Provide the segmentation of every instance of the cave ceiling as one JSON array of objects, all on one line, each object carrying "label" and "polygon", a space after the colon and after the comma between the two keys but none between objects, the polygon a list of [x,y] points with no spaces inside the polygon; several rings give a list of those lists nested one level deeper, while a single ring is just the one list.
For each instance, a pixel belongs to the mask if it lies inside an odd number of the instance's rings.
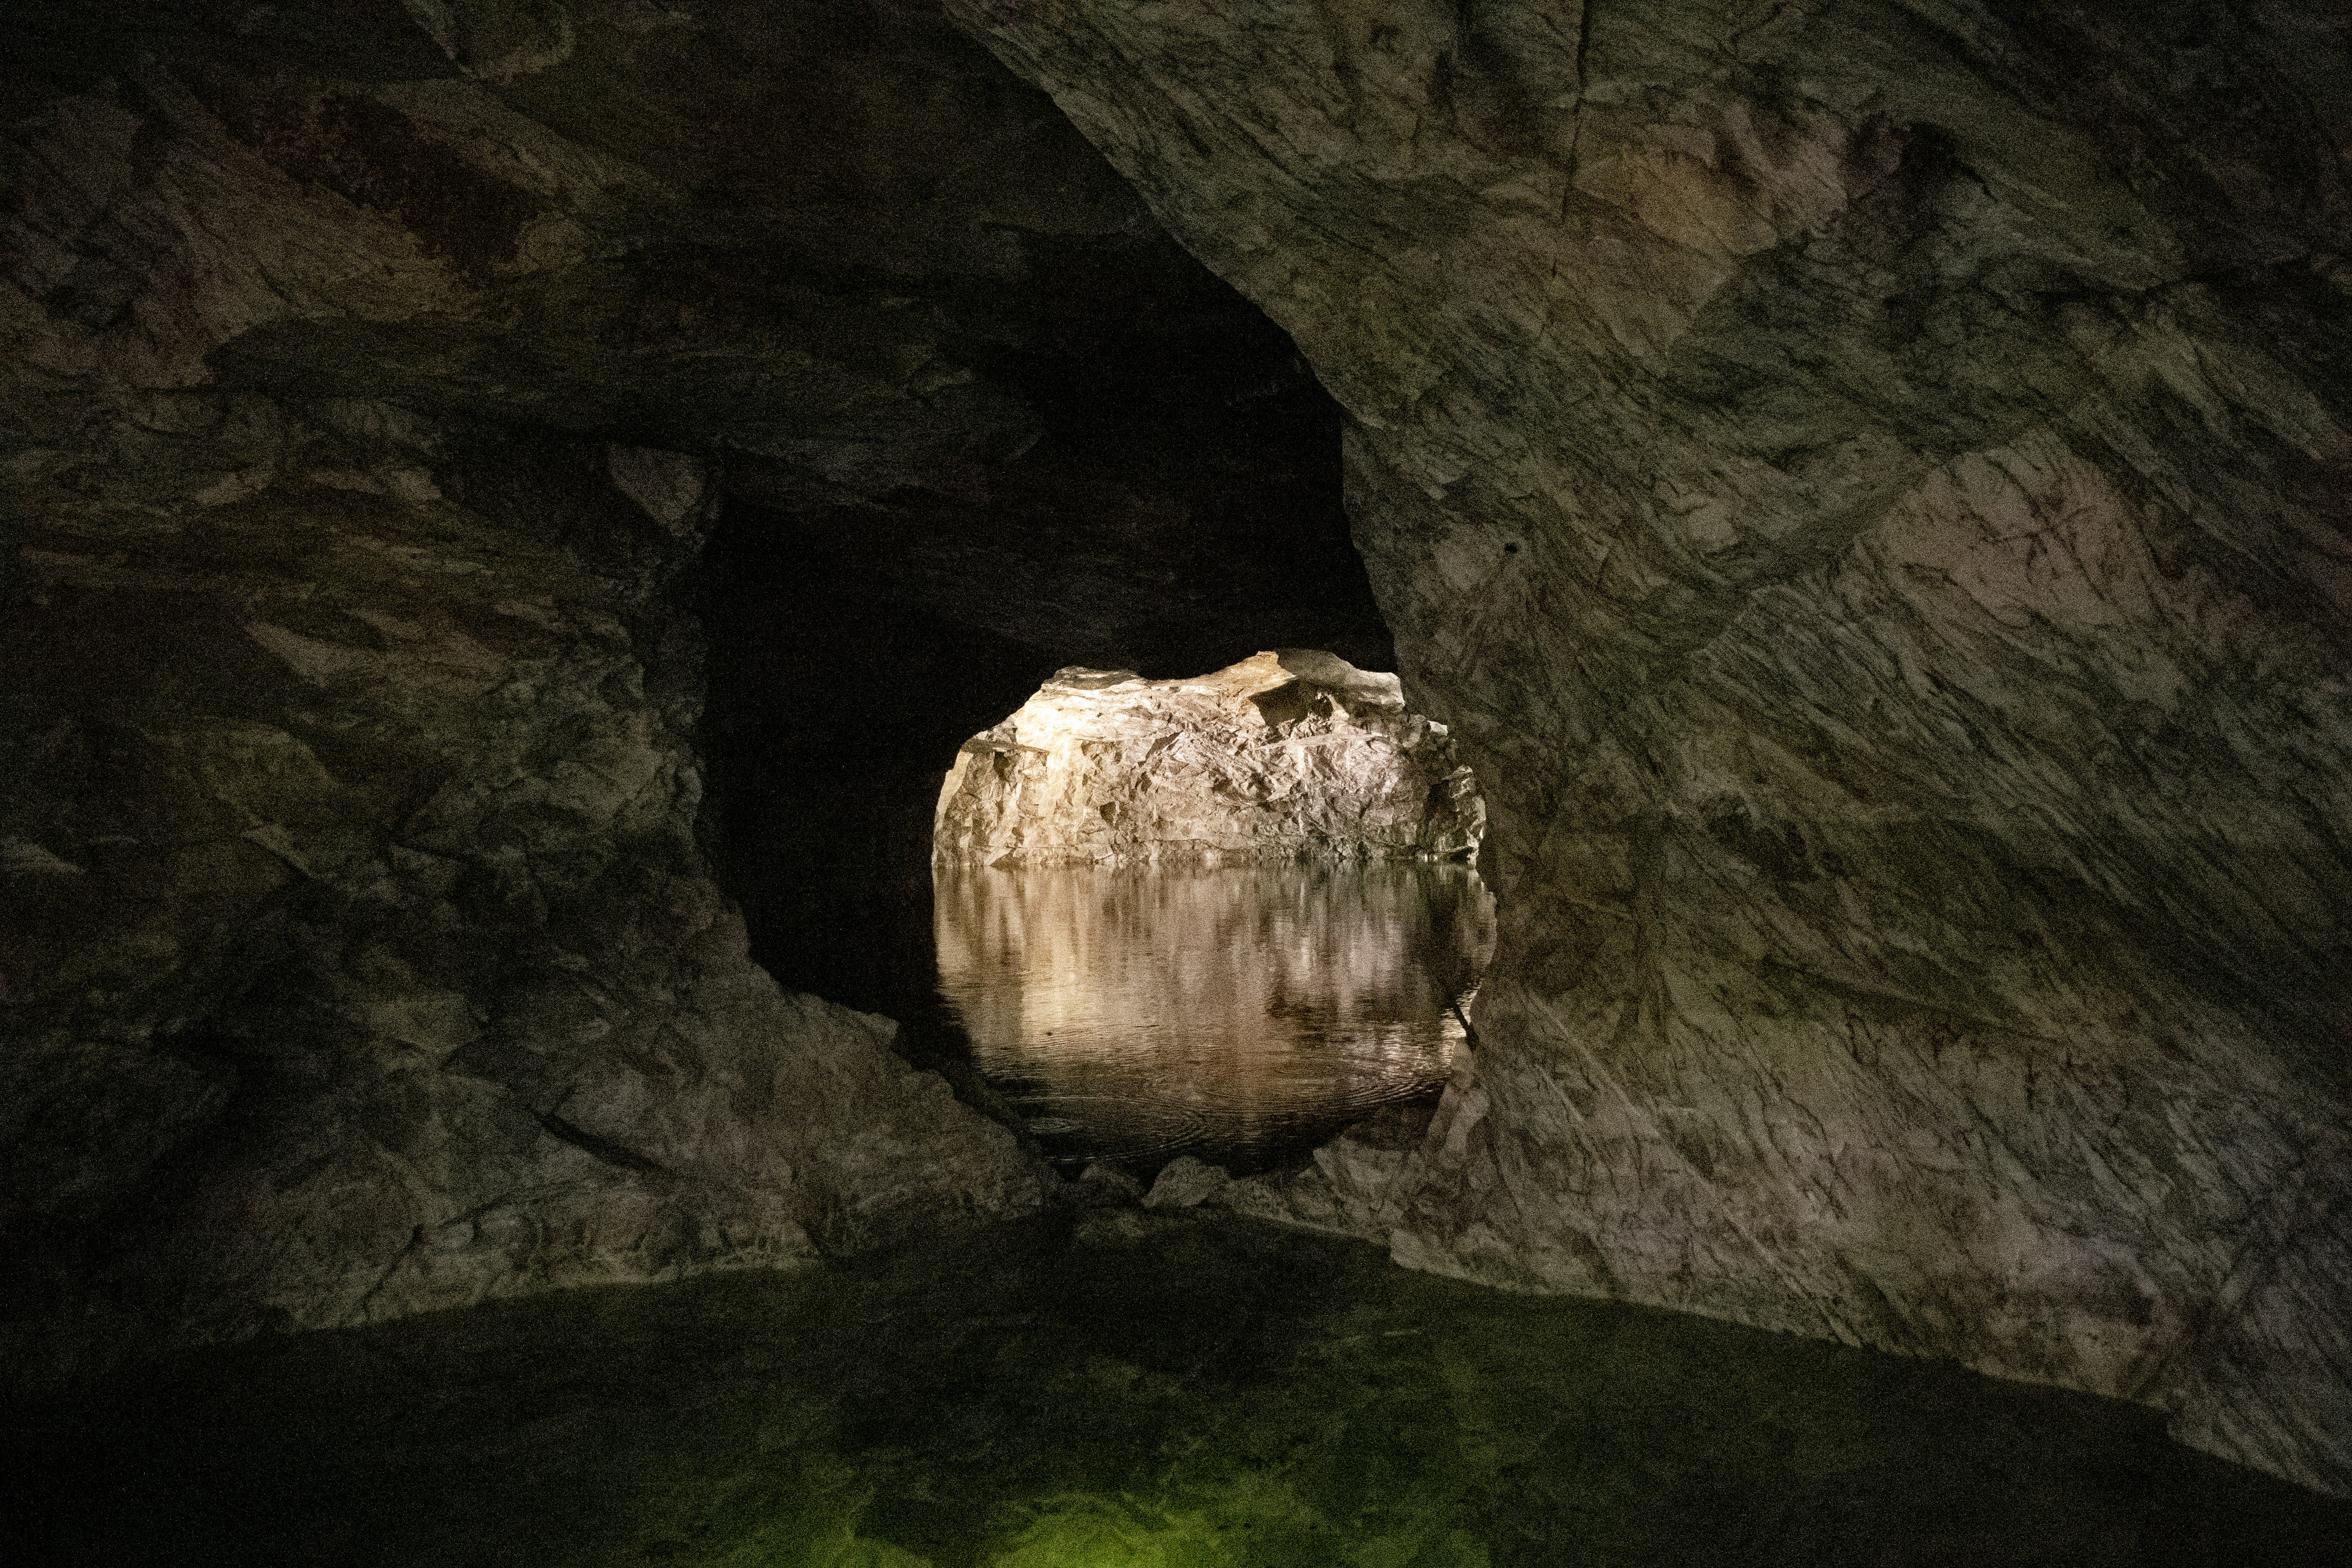
[{"label": "cave ceiling", "polygon": [[[49,246],[26,253],[61,355],[103,378],[306,407],[382,402],[427,420],[700,454],[725,470],[718,484],[802,574],[824,574],[1077,660],[1205,668],[1265,643],[1338,642],[1374,664],[1386,648],[1338,507],[1337,411],[1280,332],[1169,238],[1130,188],[1045,100],[940,18],[877,5],[503,7],[488,37],[545,39],[475,62],[458,26],[446,57],[398,4],[333,7],[122,5],[15,17],[19,97],[70,91],[107,145],[77,149],[87,166],[28,165],[24,189]],[[41,445],[100,416],[69,395],[26,422]]]}]

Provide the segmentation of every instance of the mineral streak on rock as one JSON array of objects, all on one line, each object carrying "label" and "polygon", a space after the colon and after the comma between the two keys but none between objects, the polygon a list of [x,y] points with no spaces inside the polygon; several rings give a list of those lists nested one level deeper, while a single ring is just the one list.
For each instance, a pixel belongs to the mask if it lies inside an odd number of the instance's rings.
[{"label": "mineral streak on rock", "polygon": [[2148,1402],[2185,1441],[2336,1491],[2352,1490],[2352,1168],[2343,994],[2352,973],[2352,691],[2344,681],[2352,435],[2352,59],[2340,5],[1796,0],[1111,4],[950,0],[950,9],[1059,103],[1188,246],[1280,321],[1348,410],[1352,519],[1416,701],[1451,726],[1488,798],[1504,936],[1478,1009],[1482,1049],[1405,1170],[1332,1211],[1371,1214],[1404,1261],[1513,1287],[1609,1294]]},{"label": "mineral streak on rock", "polygon": [[1365,671],[1318,649],[1267,652],[1196,679],[1147,680],[1128,672],[1064,668],[1009,719],[964,743],[941,788],[933,844],[938,862],[1018,866],[1312,858],[1435,859],[1474,856],[1484,830],[1484,808],[1468,768],[1458,762],[1444,727],[1406,710],[1396,676]]}]

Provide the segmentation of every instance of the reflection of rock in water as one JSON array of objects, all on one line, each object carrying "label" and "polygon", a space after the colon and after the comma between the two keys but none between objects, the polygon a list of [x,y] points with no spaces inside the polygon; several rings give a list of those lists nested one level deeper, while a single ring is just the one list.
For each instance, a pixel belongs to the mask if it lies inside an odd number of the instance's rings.
[{"label": "reflection of rock in water", "polygon": [[1015,1102],[1051,1152],[1065,1158],[1192,1151],[1222,1163],[1260,1168],[1378,1106],[1429,1091],[1446,1076],[1462,1037],[1448,1005],[1473,985],[1493,949],[1492,900],[1474,872],[1460,866],[1368,864],[1114,871],[1064,868],[940,869],[936,878],[936,928],[941,993],[962,1019],[981,1067]]}]

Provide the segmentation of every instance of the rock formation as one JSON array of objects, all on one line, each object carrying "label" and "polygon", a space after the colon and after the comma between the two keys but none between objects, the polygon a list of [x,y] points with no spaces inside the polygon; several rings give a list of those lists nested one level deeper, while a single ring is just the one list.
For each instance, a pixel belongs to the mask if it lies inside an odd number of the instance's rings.
[{"label": "rock formation", "polygon": [[[795,1262],[932,1226],[1034,1211],[1048,1181],[997,1127],[892,1055],[890,1021],[782,991],[747,957],[746,930],[704,853],[696,559],[732,494],[784,509],[898,491],[975,493],[977,462],[1039,441],[1049,421],[976,358],[1048,363],[1096,297],[1007,289],[1008,276],[1183,259],[1053,110],[944,26],[844,17],[826,6],[433,7],[429,31],[398,4],[268,8],[124,3],[0,21],[9,109],[0,322],[9,510],[0,663],[0,1222],[12,1261],[0,1324],[11,1373],[70,1359],[84,1340],[135,1343],[361,1321],[556,1285]],[[1050,199],[971,173],[989,159],[1064,176]],[[980,715],[949,720],[942,753]]]},{"label": "rock formation", "polygon": [[[7,480],[0,646],[0,1153],[12,1360],[118,1318],[150,1336],[350,1321],[557,1282],[731,1266],[1035,1205],[1034,1176],[1000,1131],[889,1057],[885,1024],[775,987],[746,953],[795,974],[852,889],[923,834],[953,746],[1061,664],[1198,670],[1278,640],[1394,669],[1478,772],[1504,926],[1475,1060],[1419,1144],[1340,1151],[1322,1208],[1423,1266],[1518,1288],[1607,1293],[2146,1401],[2187,1441],[2327,1489],[2352,1489],[2352,1148],[2342,1002],[2352,946],[2352,710],[2342,674],[2352,591],[2352,53],[2333,0],[945,1],[972,36],[908,6],[795,0],[97,0],[0,16],[0,463]],[[1341,425],[1353,541],[1332,499]],[[1295,340],[1238,306],[1169,233]]]},{"label": "rock formation", "polygon": [[1129,672],[1064,668],[1007,720],[965,742],[939,795],[933,855],[938,862],[1007,866],[1237,861],[1306,858],[1434,859],[1474,856],[1485,824],[1471,771],[1457,763],[1444,728],[1407,711],[1396,677],[1362,671],[1326,652],[1267,652],[1196,679],[1146,680]]},{"label": "rock formation", "polygon": [[1036,1207],[1044,1178],[1002,1131],[900,1064],[890,1022],[780,990],[762,972],[866,1009],[928,986],[928,831],[940,772],[963,737],[1074,658],[1202,668],[1278,635],[1384,662],[1389,647],[1340,511],[1337,414],[1278,331],[1181,250],[1052,104],[940,19],[808,0],[532,5],[101,1],[0,16],[0,462],[6,466],[0,595],[0,1237],[14,1263],[0,1308],[10,1367],[68,1359],[83,1339],[133,1342],[358,1321],[552,1285],[777,1262]]},{"label": "rock formation", "polygon": [[[626,448],[568,464],[519,442],[487,455],[382,405],[305,413],[208,394],[171,395],[187,419],[244,421],[244,477],[176,469],[194,440],[106,468],[28,528],[23,608],[9,623],[7,1051],[0,1058],[0,1214],[16,1247],[9,1317],[46,1337],[58,1321],[163,1338],[351,1322],[556,1285],[793,1263],[944,1221],[1030,1212],[1044,1194],[1013,1139],[891,1054],[891,1022],[782,991],[748,959],[742,921],[710,880],[695,842],[694,647],[656,597],[667,537],[696,522],[690,462]],[[599,529],[625,538],[641,502],[635,549],[593,559]]]},{"label": "rock formation", "polygon": [[2352,711],[2343,677],[2352,552],[2352,56],[2338,5],[1976,0],[1557,0],[1514,5],[1240,0],[1217,5],[950,0],[1007,63],[1046,89],[1186,244],[1284,325],[1349,412],[1349,507],[1413,703],[1449,724],[1486,794],[1504,934],[1476,1017],[1484,1047],[1399,1183],[1382,1226],[1402,1259],[1512,1287],[1600,1293],[1927,1356],[2159,1405],[2185,1441],[2335,1490],[2352,1489],[2352,1140],[2343,1003],[2352,937]]}]

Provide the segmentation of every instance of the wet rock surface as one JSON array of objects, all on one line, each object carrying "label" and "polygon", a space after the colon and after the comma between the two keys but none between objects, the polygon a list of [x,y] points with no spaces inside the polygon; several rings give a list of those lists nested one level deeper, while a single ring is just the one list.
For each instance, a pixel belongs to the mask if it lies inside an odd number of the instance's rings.
[{"label": "wet rock surface", "polygon": [[1487,796],[1503,940],[1477,1009],[1483,1047],[1388,1199],[1396,1257],[1469,1279],[1645,1301],[2145,1401],[2185,1440],[2336,1491],[2352,1483],[2352,1166],[2341,1008],[2352,862],[2343,834],[2352,725],[2342,673],[2352,315],[2351,69],[2340,6],[1708,3],[1141,6],[969,3],[952,7],[1107,153],[1177,235],[1283,324],[1349,411],[1349,505],[1413,704],[1449,724]]},{"label": "wet rock surface", "polygon": [[1326,652],[1267,652],[1199,679],[1148,681],[1129,672],[1064,668],[1008,719],[964,743],[940,790],[932,851],[938,863],[1003,866],[1121,865],[1332,858],[1362,859],[1464,858],[1475,854],[1485,826],[1485,810],[1443,727],[1406,710],[1395,676],[1361,671]]}]

